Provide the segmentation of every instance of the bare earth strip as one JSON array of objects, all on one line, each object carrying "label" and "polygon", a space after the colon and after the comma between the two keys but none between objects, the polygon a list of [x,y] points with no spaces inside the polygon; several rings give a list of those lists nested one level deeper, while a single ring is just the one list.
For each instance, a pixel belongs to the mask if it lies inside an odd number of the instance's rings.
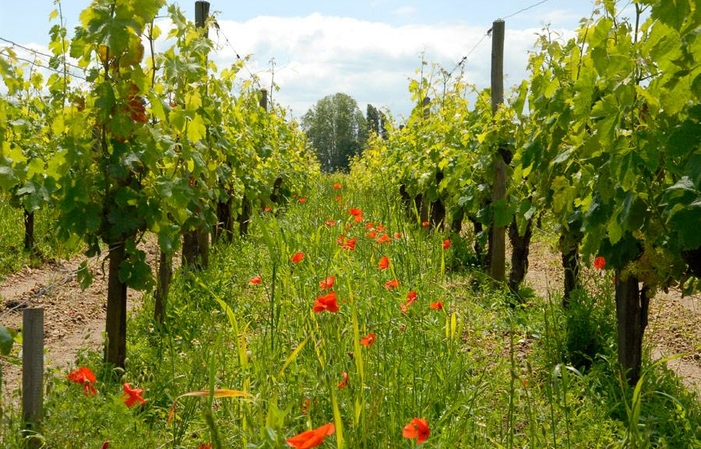
[{"label": "bare earth strip", "polygon": [[[92,259],[90,265],[94,278],[93,284],[87,290],[82,290],[76,279],[77,270],[84,257],[77,258],[48,265],[40,269],[31,269],[27,267],[18,272],[6,277],[0,285],[0,323],[8,328],[21,329],[23,310],[27,308],[44,308],[44,318],[45,371],[58,370],[67,374],[74,366],[76,358],[80,351],[89,350],[101,351],[105,323],[107,288],[106,265],[100,259]],[[1,361],[3,370],[2,403],[18,405],[21,382],[21,368]],[[141,293],[129,290],[129,309],[140,303]],[[146,245],[147,259],[152,262],[157,259],[157,250],[155,245]],[[14,354],[19,356],[19,346],[15,345]]]},{"label": "bare earth strip", "polygon": [[[675,372],[689,390],[696,393],[697,398],[701,401],[701,326],[701,295],[682,297],[679,291],[671,290],[667,293],[660,291],[651,301],[648,326],[645,333],[644,345],[654,360],[659,360],[665,357],[672,358],[667,363],[668,368]],[[563,287],[563,278],[559,252],[543,243],[532,243],[529,259],[529,271],[526,277],[526,284],[535,290],[538,295],[544,298],[551,296],[560,298]]]}]

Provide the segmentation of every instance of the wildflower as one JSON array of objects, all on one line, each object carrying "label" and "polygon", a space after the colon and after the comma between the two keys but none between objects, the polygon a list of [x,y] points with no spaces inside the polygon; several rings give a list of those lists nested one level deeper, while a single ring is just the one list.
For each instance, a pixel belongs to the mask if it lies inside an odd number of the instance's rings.
[{"label": "wildflower", "polygon": [[93,396],[97,395],[97,392],[93,385],[94,382],[96,382],[96,378],[93,372],[89,368],[85,367],[81,367],[68,374],[67,379],[70,381],[83,385],[84,391],[84,396]]},{"label": "wildflower", "polygon": [[346,239],[342,246],[342,249],[351,251],[355,250],[356,242],[357,242],[357,238],[353,237],[355,238]]},{"label": "wildflower", "polygon": [[421,225],[423,226],[421,227],[428,227],[430,223],[427,221],[423,221]]},{"label": "wildflower", "polygon": [[253,285],[259,285],[262,281],[262,277],[259,275],[252,277],[249,281],[250,284]]},{"label": "wildflower", "polygon": [[333,423],[329,423],[315,429],[303,432],[286,440],[289,446],[299,449],[307,449],[316,447],[322,444],[326,436],[332,435],[335,431],[335,427]]},{"label": "wildflower", "polygon": [[305,257],[305,253],[301,252],[296,252],[291,258],[291,260],[293,263],[297,263],[301,262],[304,258]]},{"label": "wildflower", "polygon": [[429,307],[432,309],[438,310],[442,310],[443,309],[443,305],[442,301],[438,301],[430,303]]},{"label": "wildflower", "polygon": [[269,212],[272,211],[272,207],[270,206],[265,206],[264,209],[265,212]]},{"label": "wildflower", "polygon": [[200,445],[199,444],[198,449],[212,449],[212,443],[204,443]]},{"label": "wildflower", "polygon": [[389,259],[387,256],[383,256],[379,261],[378,265],[378,269],[383,270],[387,269],[389,266]]},{"label": "wildflower", "polygon": [[407,297],[407,301],[404,303],[400,305],[400,307],[402,311],[402,313],[406,314],[408,312],[408,308],[416,301],[417,295],[416,291],[411,290],[413,291],[408,292]]},{"label": "wildflower", "polygon": [[342,196],[336,196],[335,199],[336,202],[338,202],[342,201]]},{"label": "wildflower", "polygon": [[404,438],[417,439],[417,443],[420,444],[425,441],[429,437],[430,433],[430,429],[425,419],[413,418],[403,429],[402,434]]},{"label": "wildflower", "polygon": [[601,270],[605,268],[606,264],[606,259],[602,256],[596,256],[594,260],[594,266],[597,270]]},{"label": "wildflower", "polygon": [[310,407],[311,401],[308,397],[304,400],[301,412],[304,416],[305,415],[308,413]]},{"label": "wildflower", "polygon": [[124,393],[123,398],[124,402],[127,407],[131,407],[138,403],[143,405],[146,401],[141,395],[146,390],[136,388],[132,388],[129,383],[124,383],[123,386]]},{"label": "wildflower", "polygon": [[402,238],[403,236],[404,235],[400,232],[395,232],[393,235],[394,239],[398,240]]},{"label": "wildflower", "polygon": [[325,224],[327,227],[331,227],[336,226],[337,222],[334,220],[327,220],[326,219]]},{"label": "wildflower", "polygon": [[298,199],[298,202],[303,204],[306,203],[307,199],[303,197],[302,197]]},{"label": "wildflower", "polygon": [[378,238],[377,237],[376,242],[379,243],[386,243],[391,241],[390,237],[388,235],[384,234],[383,234]]},{"label": "wildflower", "polygon": [[448,239],[447,239],[443,241],[442,246],[443,249],[446,250],[451,247],[451,241]]},{"label": "wildflower", "polygon": [[367,222],[369,223],[366,223],[365,228],[369,230],[371,230],[374,226],[375,225],[371,222]]},{"label": "wildflower", "polygon": [[339,183],[334,183],[333,185],[333,189],[336,190],[340,190],[344,187]]},{"label": "wildflower", "polygon": [[360,344],[369,347],[373,345],[375,341],[375,334],[371,332],[366,336],[361,339]]},{"label": "wildflower", "polygon": [[321,290],[325,290],[330,289],[332,288],[335,282],[335,277],[333,276],[328,276],[327,278],[321,281],[320,280],[319,286]]},{"label": "wildflower", "polygon": [[368,238],[372,239],[376,238],[377,234],[377,231],[373,230],[366,235]]},{"label": "wildflower", "polygon": [[342,380],[338,383],[337,388],[339,389],[343,389],[347,387],[349,383],[349,377],[347,372],[343,372],[342,375]]},{"label": "wildflower", "polygon": [[378,231],[383,231],[385,230],[385,226],[381,224],[378,223],[375,228]]},{"label": "wildflower", "polygon": [[352,216],[357,217],[362,216],[362,210],[357,208],[353,208],[349,209],[349,212]]},{"label": "wildflower", "polygon": [[400,283],[397,279],[393,279],[391,280],[386,282],[385,284],[385,288],[388,290],[390,290],[395,289],[399,287]]},{"label": "wildflower", "polygon": [[339,309],[335,292],[332,291],[324,295],[318,296],[314,303],[313,310],[316,314],[326,310],[333,313],[338,312]]}]

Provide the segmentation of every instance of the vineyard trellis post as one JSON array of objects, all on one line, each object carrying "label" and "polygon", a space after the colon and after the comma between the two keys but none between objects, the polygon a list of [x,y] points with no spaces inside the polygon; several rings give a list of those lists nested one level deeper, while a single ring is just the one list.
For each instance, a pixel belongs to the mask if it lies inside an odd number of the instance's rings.
[{"label": "vineyard trellis post", "polygon": [[[195,230],[189,231],[185,234],[183,240],[182,259],[183,265],[196,269],[207,268],[209,260],[209,235],[204,229],[204,225],[199,225]],[[199,28],[205,28],[205,24],[209,13],[210,3],[206,1],[199,0],[195,2],[195,25]],[[208,34],[206,28],[205,30],[205,38]]]},{"label": "vineyard trellis post", "polygon": [[40,308],[28,308],[23,311],[23,342],[22,347],[23,351],[22,364],[22,414],[26,432],[28,432],[27,439],[27,448],[34,449],[42,446],[42,441],[38,438],[34,438],[33,434],[39,431],[43,415],[43,386],[44,364],[44,310]]},{"label": "vineyard trellis post", "polygon": [[[500,19],[493,21],[492,32],[491,83],[492,110],[495,115],[499,107],[503,102],[503,69],[505,22]],[[493,213],[490,227],[489,252],[488,258],[490,273],[494,280],[501,282],[505,280],[505,257],[506,247],[505,243],[506,235],[504,225],[497,226],[495,220],[495,214]],[[504,201],[506,194],[506,162],[498,151],[495,155],[494,174],[492,196],[492,204],[493,208],[499,207],[500,203]]]}]

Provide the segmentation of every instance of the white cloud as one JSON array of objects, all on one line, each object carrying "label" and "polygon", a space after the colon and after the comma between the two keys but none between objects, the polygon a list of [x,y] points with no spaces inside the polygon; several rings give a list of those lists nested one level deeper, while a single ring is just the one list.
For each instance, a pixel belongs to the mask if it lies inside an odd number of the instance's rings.
[{"label": "white cloud", "polygon": [[411,6],[403,6],[393,11],[393,14],[397,16],[408,16],[413,15],[417,13],[417,9],[415,7]]},{"label": "white cloud", "polygon": [[[341,17],[325,16],[316,13],[303,17],[282,17],[260,16],[245,22],[220,20],[219,25],[223,34],[219,37],[213,29],[209,34],[222,48],[212,57],[222,68],[234,61],[237,52],[241,57],[252,55],[246,69],[260,78],[261,85],[269,88],[273,74],[271,62],[274,58],[274,80],[281,90],[273,93],[274,99],[284,106],[291,108],[294,116],[300,117],[322,97],[343,91],[355,98],[362,111],[368,102],[378,107],[389,107],[395,117],[408,115],[413,107],[407,87],[409,78],[416,77],[415,72],[421,68],[421,57],[430,64],[435,62],[449,71],[473,48],[464,66],[469,81],[480,88],[488,86],[491,56],[491,39],[487,37],[479,45],[474,47],[484,36],[486,29],[457,25],[436,26],[422,25],[392,26],[388,24]],[[532,47],[539,29],[507,30],[505,56],[506,88],[519,82],[525,74],[528,52]],[[223,35],[227,38],[234,50],[227,45]],[[249,75],[244,69],[242,76]]]}]

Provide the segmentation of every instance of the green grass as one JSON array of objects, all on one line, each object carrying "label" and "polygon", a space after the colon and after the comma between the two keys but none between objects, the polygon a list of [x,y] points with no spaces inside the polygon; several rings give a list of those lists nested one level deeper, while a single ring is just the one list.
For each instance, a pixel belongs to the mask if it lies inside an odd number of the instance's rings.
[{"label": "green grass", "polygon": [[63,242],[56,238],[54,226],[56,221],[51,211],[41,210],[35,213],[35,224],[36,254],[24,249],[24,226],[22,209],[12,207],[4,197],[0,197],[0,280],[6,275],[20,270],[26,265],[34,268],[42,266],[45,262],[69,257],[77,253],[79,249],[78,245],[73,242],[69,243]]},{"label": "green grass", "polygon": [[[198,274],[180,273],[175,279],[164,329],[152,321],[152,298],[130,319],[127,370],[118,382],[101,367],[99,354],[82,354],[79,363],[98,372],[97,397],[85,397],[80,386],[67,382],[63,371],[49,381],[42,435],[50,448],[95,448],[110,440],[112,448],[196,448],[209,442],[215,447],[286,448],[286,438],[333,421],[337,431],[319,447],[340,448],[414,448],[417,442],[402,437],[402,429],[415,417],[427,419],[431,432],[424,448],[537,448],[698,447],[701,435],[699,405],[680,387],[673,375],[657,365],[649,366],[638,391],[619,383],[614,354],[610,294],[593,299],[583,294],[577,316],[565,316],[556,304],[534,297],[515,309],[507,291],[492,284],[479,272],[451,270],[463,264],[454,245],[443,251],[443,235],[405,221],[397,199],[391,191],[366,191],[353,187],[346,177],[329,177],[306,202],[256,217],[247,240],[214,249],[211,269]],[[568,346],[587,347],[586,334],[575,338],[566,332],[566,323],[576,323],[581,332],[601,332],[593,342],[601,353],[583,366],[569,356]],[[340,311],[315,313],[311,310],[320,291],[319,282],[333,274]],[[252,398],[185,397],[178,399],[173,420],[167,419],[175,399],[185,392],[229,388],[250,393]],[[121,381],[145,389],[146,405],[129,409],[121,403]],[[3,438],[8,447],[20,447],[17,417],[11,413]],[[367,223],[383,225],[392,243],[377,243],[369,237]],[[341,235],[358,238],[355,250],[345,250],[337,242]],[[356,223],[348,210],[355,206],[363,211],[364,222]],[[359,341],[371,332],[375,334],[375,344],[366,348]],[[417,300],[402,312],[409,291],[417,291]],[[388,270],[377,269],[378,260],[385,255],[391,260]],[[290,257],[299,250],[306,254],[301,263],[291,263]],[[391,291],[384,285],[394,278],[401,284]],[[347,185],[341,192],[330,187],[337,180]],[[343,373],[348,374],[348,387],[339,388]],[[248,283],[257,274],[263,279],[259,286]],[[442,311],[429,307],[442,300]]]}]

